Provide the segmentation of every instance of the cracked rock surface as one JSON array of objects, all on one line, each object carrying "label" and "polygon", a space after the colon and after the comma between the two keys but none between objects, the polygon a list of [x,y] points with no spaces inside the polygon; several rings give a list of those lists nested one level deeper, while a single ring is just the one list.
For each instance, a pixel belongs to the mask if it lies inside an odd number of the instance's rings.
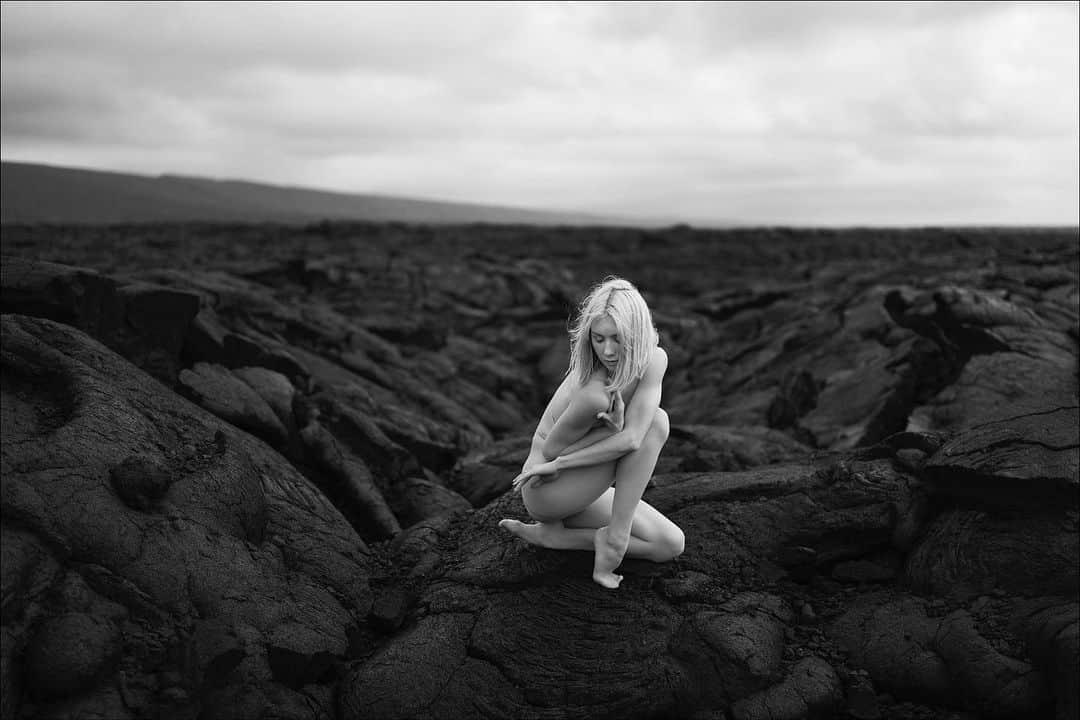
[{"label": "cracked rock surface", "polygon": [[[2,462],[0,713],[4,718],[333,719],[512,718],[1074,718],[1077,712],[1078,542],[1080,271],[1075,230],[661,230],[322,224],[306,228],[265,226],[5,227],[0,291]],[[663,391],[672,431],[644,498],[685,530],[686,551],[672,562],[625,561],[623,585],[613,593],[591,582],[592,553],[531,547],[497,527],[502,517],[529,519],[509,484],[524,460],[535,421],[566,366],[566,321],[589,286],[611,272],[633,279],[649,301],[671,362]]]}]

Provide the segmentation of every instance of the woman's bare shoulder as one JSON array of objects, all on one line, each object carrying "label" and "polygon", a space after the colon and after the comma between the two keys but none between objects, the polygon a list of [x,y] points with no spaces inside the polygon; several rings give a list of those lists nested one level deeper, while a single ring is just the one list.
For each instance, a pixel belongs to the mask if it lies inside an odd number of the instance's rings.
[{"label": "woman's bare shoulder", "polygon": [[651,371],[657,371],[662,374],[665,373],[668,366],[668,357],[666,351],[661,346],[657,345],[653,349],[650,354],[649,363],[646,372]]}]

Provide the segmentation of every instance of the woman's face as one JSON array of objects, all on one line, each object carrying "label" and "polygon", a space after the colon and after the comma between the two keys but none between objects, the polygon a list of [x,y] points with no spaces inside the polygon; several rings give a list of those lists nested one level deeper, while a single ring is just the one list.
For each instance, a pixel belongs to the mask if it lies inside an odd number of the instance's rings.
[{"label": "woman's face", "polygon": [[609,315],[605,315],[593,322],[590,331],[590,339],[594,353],[610,374],[614,372],[622,353],[622,339],[619,334],[616,325]]}]

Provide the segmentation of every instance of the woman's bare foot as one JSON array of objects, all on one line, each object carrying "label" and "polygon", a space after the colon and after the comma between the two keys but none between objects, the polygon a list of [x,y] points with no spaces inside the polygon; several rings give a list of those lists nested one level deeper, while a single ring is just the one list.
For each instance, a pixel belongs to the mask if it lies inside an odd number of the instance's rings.
[{"label": "woman's bare foot", "polygon": [[613,572],[621,563],[629,543],[629,538],[622,542],[610,536],[609,528],[605,526],[598,529],[595,534],[594,539],[595,557],[593,579],[599,584],[610,589],[617,589],[624,577]]},{"label": "woman's bare foot", "polygon": [[504,519],[499,522],[499,526],[505,529],[529,543],[535,545],[543,547],[549,546],[546,541],[547,531],[543,523],[524,523],[514,519]]}]

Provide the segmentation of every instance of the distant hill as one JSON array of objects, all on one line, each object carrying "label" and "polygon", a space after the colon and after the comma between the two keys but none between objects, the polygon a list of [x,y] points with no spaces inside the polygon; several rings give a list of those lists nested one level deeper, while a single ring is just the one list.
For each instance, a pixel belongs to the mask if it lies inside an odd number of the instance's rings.
[{"label": "distant hill", "polygon": [[169,222],[260,222],[305,223],[322,220],[339,220],[444,224],[485,223],[552,225],[624,225],[647,226],[664,224],[644,220],[474,204],[445,202],[378,195],[341,193],[234,180],[222,180],[174,175],[151,176],[4,161],[2,165],[2,201],[0,205],[0,223],[114,224]]}]

